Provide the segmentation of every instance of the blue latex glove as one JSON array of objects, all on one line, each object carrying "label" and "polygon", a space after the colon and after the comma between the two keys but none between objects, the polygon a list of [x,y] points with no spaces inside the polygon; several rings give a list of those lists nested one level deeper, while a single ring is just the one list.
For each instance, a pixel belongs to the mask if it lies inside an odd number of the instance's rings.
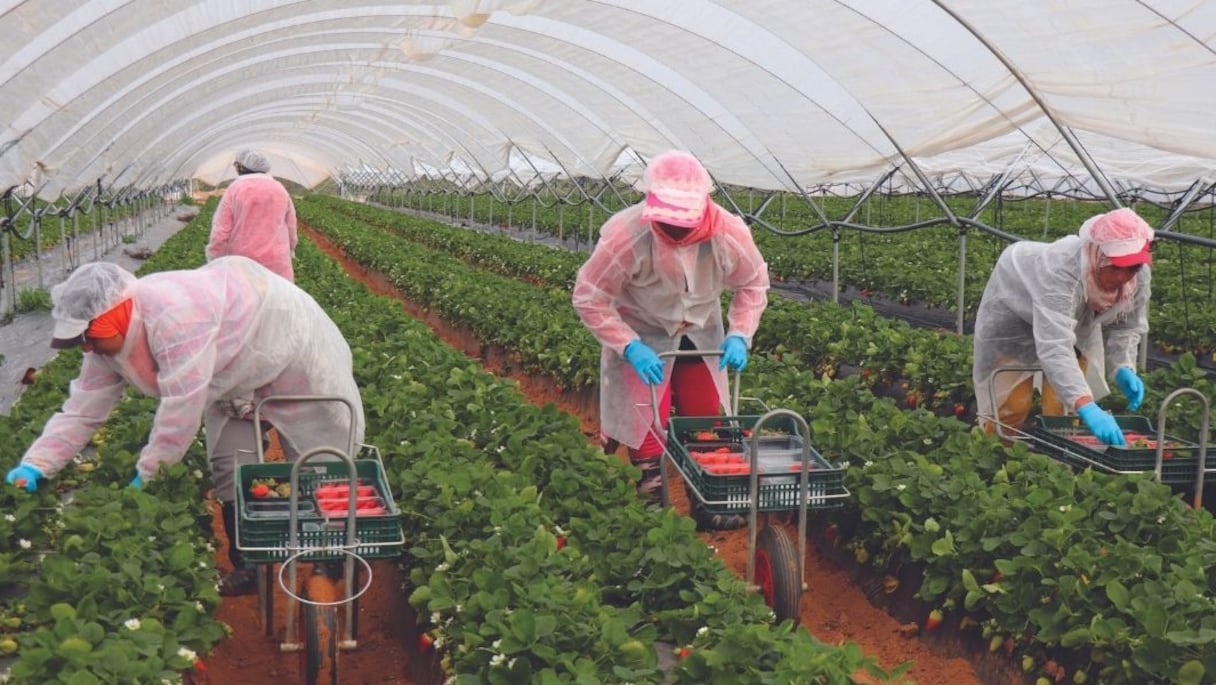
[{"label": "blue latex glove", "polygon": [[738,335],[731,335],[724,340],[721,349],[723,354],[720,357],[719,370],[725,369],[728,365],[732,370],[741,371],[746,367],[748,357],[746,344],[743,338]]},{"label": "blue latex glove", "polygon": [[1132,368],[1128,367],[1120,367],[1115,374],[1115,379],[1116,383],[1127,399],[1129,411],[1136,411],[1140,406],[1143,400],[1145,391],[1145,387],[1143,382]]},{"label": "blue latex glove", "polygon": [[1092,433],[1103,442],[1109,445],[1122,446],[1126,444],[1123,434],[1112,414],[1105,411],[1095,402],[1091,401],[1078,409],[1078,414]]},{"label": "blue latex glove", "polygon": [[23,487],[29,492],[33,492],[37,490],[39,479],[44,478],[44,474],[37,468],[27,464],[20,464],[8,472],[6,478],[6,482],[10,484],[15,484],[20,480],[25,482],[17,485]]},{"label": "blue latex glove", "polygon": [[138,489],[142,489],[143,483],[142,479],[139,473],[137,471],[135,475],[128,486]]},{"label": "blue latex glove", "polygon": [[639,339],[630,342],[624,350],[624,357],[632,366],[642,380],[649,385],[656,385],[662,382],[664,371],[664,363],[651,348]]}]

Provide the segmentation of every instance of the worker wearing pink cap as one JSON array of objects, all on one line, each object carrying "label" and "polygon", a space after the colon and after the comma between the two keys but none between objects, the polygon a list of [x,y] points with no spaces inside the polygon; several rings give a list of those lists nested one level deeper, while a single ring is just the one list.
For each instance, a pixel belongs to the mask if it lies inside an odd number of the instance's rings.
[{"label": "worker wearing pink cap", "polygon": [[[627,445],[631,462],[643,470],[638,494],[653,498],[660,484],[659,461],[664,447],[654,432],[650,385],[660,399],[660,416],[664,429],[673,403],[681,416],[710,416],[722,413],[726,395],[726,368],[743,369],[754,332],[767,305],[768,270],[746,223],[711,200],[712,181],[702,164],[687,152],[671,151],[656,155],[643,172],[642,189],[646,199],[611,216],[604,225],[593,253],[578,272],[572,302],[585,325],[602,345],[600,387],[601,434],[606,446],[615,443]],[[678,349],[722,351],[721,356],[685,357],[666,364],[657,354]],[[747,523],[741,516],[718,516],[707,525],[725,529]],[[732,293],[727,322],[723,322],[721,296],[726,289]]]},{"label": "worker wearing pink cap", "polygon": [[997,368],[1035,366],[1042,368],[1042,414],[1049,416],[1075,411],[1094,434],[1107,445],[1126,444],[1115,419],[1098,404],[1110,391],[1106,381],[1109,375],[1127,399],[1129,411],[1137,410],[1144,398],[1144,385],[1136,372],[1136,357],[1140,340],[1148,331],[1147,309],[1150,297],[1152,228],[1131,209],[1119,209],[1089,218],[1076,234],[1048,243],[1021,241],[1010,246],[1001,254],[984,291],[975,323],[973,378],[981,421],[991,430],[994,417],[1004,426],[1020,428],[1031,410],[1034,373],[1024,372],[991,374]]}]

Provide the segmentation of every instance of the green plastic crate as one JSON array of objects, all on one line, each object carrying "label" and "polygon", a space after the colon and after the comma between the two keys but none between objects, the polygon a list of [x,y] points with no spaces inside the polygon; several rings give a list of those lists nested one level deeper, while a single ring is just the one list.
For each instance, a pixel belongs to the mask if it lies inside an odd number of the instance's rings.
[{"label": "green plastic crate", "polygon": [[[283,462],[240,465],[238,472],[237,510],[240,518],[237,545],[247,560],[254,563],[267,563],[283,561],[295,552],[287,548],[290,537],[290,498],[255,499],[248,493],[255,479],[274,478],[287,483],[290,479],[292,464]],[[347,517],[345,513],[330,517],[322,514],[315,505],[313,493],[317,487],[329,483],[349,482],[348,466],[344,461],[310,461],[301,468],[299,476],[297,545],[301,547],[342,546],[346,544]],[[356,516],[355,524],[356,547],[351,551],[366,559],[394,558],[400,555],[404,542],[399,510],[391,494],[381,462],[376,459],[355,459],[356,475],[360,484],[372,485],[384,503],[385,514]],[[298,558],[303,561],[336,561],[346,558],[343,552],[330,550],[303,554]]]},{"label": "green plastic crate", "polygon": [[[691,452],[715,450],[722,447],[745,455],[745,462],[749,462],[752,430],[760,416],[715,416],[711,417],[674,417],[670,420],[667,444],[669,454],[685,473],[689,481],[705,499],[704,510],[711,514],[748,512],[750,506],[750,474],[722,475],[709,473],[692,457]],[[802,460],[803,440],[797,433],[793,420],[785,415],[765,422],[764,434],[759,436],[758,453],[760,472],[758,477],[757,510],[763,512],[798,510],[800,472],[791,469]],[[811,446],[807,504],[808,509],[828,509],[840,507],[849,494],[843,483],[844,469],[832,466]],[[702,434],[707,432],[714,433],[709,440]]]},{"label": "green plastic crate", "polygon": [[[1043,444],[1043,451],[1057,460],[1079,468],[1090,467],[1111,473],[1142,472],[1154,472],[1156,465],[1156,449],[1147,447],[1093,445],[1081,443],[1077,440],[1097,440],[1078,416],[1036,416],[1029,432]],[[1168,484],[1189,485],[1195,483],[1199,448],[1196,444],[1166,434],[1167,446],[1164,451],[1161,482]],[[1157,430],[1148,418],[1136,415],[1115,415],[1116,422],[1125,434],[1140,434],[1152,440],[1158,440]]]}]

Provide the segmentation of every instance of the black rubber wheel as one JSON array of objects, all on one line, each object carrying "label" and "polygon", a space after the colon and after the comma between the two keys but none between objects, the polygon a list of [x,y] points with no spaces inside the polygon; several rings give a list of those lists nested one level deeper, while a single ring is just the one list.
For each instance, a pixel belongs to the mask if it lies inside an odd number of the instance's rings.
[{"label": "black rubber wheel", "polygon": [[[338,606],[317,606],[301,602],[301,625],[303,647],[301,669],[302,682],[306,685],[339,685]],[[332,602],[338,599],[336,582],[322,574],[312,574],[307,577],[303,597],[318,602]]]},{"label": "black rubber wheel", "polygon": [[773,609],[778,621],[790,619],[797,625],[800,619],[800,606],[802,591],[796,548],[791,537],[784,528],[770,525],[762,528],[758,533],[755,566],[755,582],[769,607]]}]

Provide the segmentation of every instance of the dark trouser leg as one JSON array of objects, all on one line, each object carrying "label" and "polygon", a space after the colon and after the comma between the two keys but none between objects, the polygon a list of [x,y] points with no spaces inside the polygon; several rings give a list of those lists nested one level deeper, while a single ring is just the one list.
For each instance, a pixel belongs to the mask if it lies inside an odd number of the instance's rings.
[{"label": "dark trouser leg", "polygon": [[237,534],[236,525],[236,506],[234,502],[221,502],[221,511],[225,534],[229,541],[228,548],[228,558],[231,564],[234,569],[240,568],[244,565],[242,555],[236,544],[236,538]]},{"label": "dark trouser leg", "polygon": [[237,545],[236,515],[236,502],[221,502],[221,511],[225,533],[228,538],[228,558],[233,567],[233,571],[222,577],[220,583],[220,595],[225,596],[234,596],[254,594],[257,590],[256,570],[254,566],[245,563],[243,556]]},{"label": "dark trouser leg", "polygon": [[238,463],[251,463],[256,461],[255,435],[252,422],[240,420],[232,420],[227,422],[221,434],[215,437],[215,442],[211,447],[211,472],[216,486],[215,495],[220,502],[225,533],[228,539],[228,557],[234,570],[220,580],[220,593],[223,597],[252,594],[256,592],[256,569],[245,563],[237,544],[235,489]]}]

